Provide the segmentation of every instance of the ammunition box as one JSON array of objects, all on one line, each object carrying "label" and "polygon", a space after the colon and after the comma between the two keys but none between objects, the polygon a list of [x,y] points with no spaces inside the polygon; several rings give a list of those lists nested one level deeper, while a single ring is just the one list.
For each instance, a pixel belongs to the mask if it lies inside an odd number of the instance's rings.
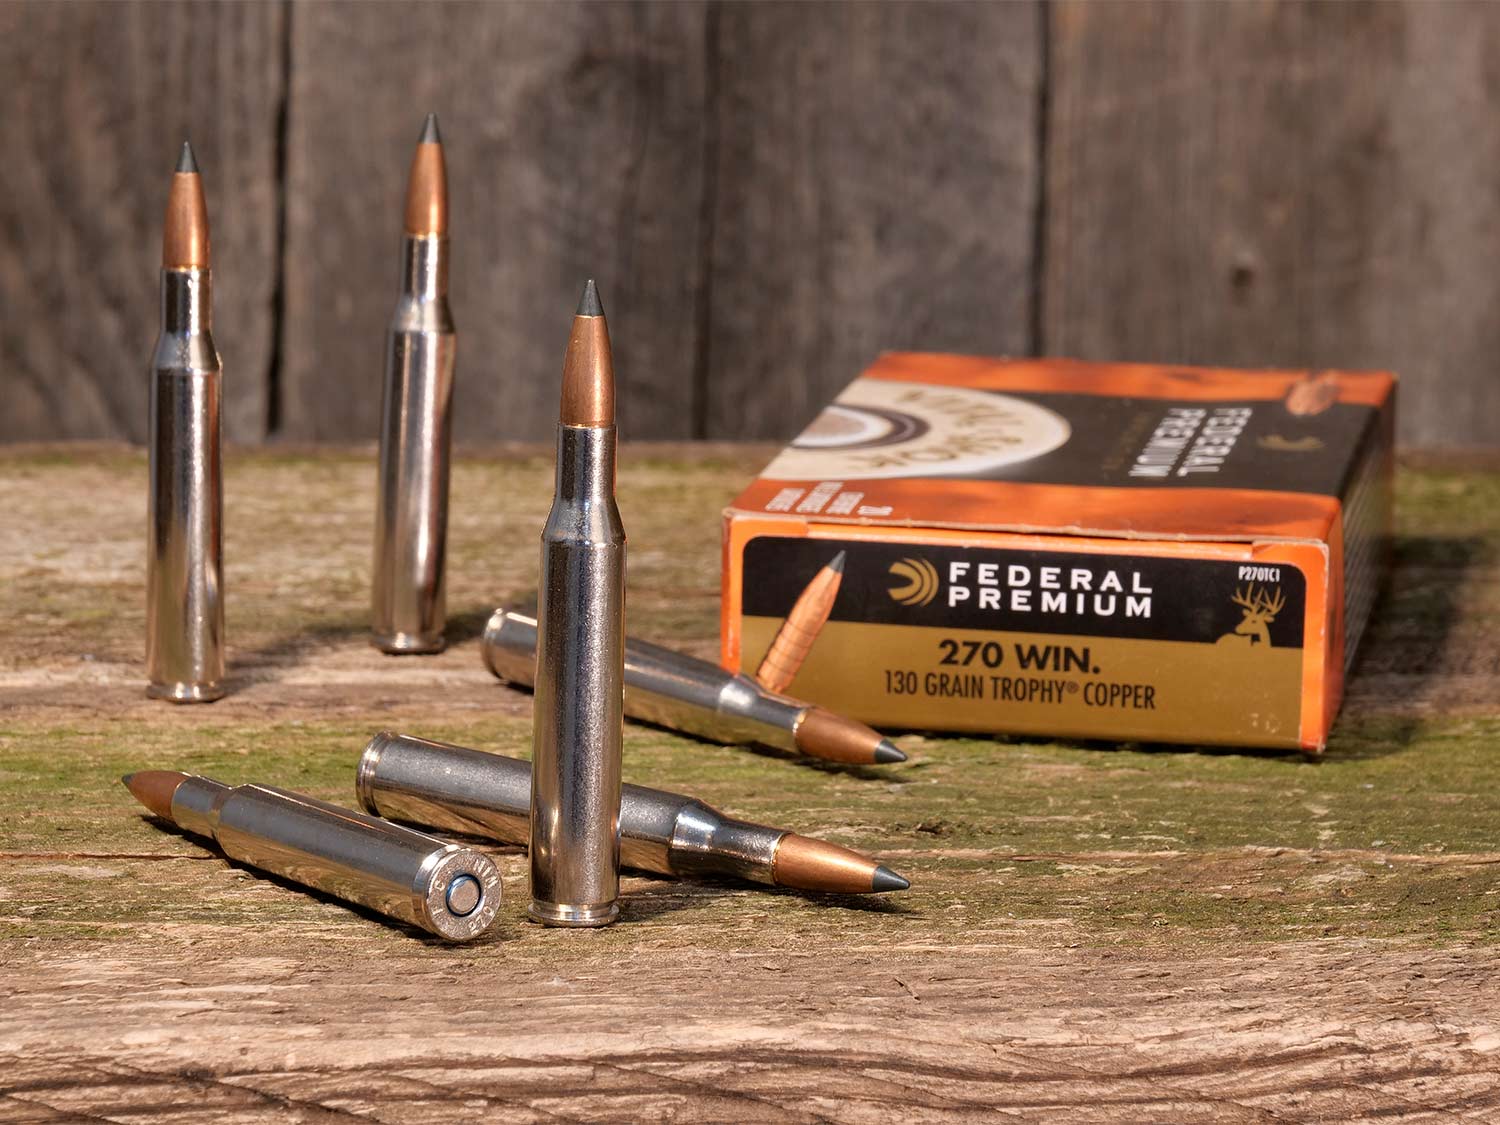
[{"label": "ammunition box", "polygon": [[841,549],[848,554],[833,610],[787,692],[884,729],[917,729],[1322,750],[1379,587],[1390,526],[1395,376],[1379,372],[1258,371],[892,353],[851,383],[725,512],[721,652],[726,668],[753,672],[807,581]]}]

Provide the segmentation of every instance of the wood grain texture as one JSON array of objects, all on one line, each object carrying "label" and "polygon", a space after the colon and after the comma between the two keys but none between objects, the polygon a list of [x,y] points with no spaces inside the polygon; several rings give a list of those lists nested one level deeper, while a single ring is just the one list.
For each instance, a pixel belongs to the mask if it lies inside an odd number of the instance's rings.
[{"label": "wood grain texture", "polygon": [[791,4],[724,5],[714,35],[713,202],[702,416],[707,437],[788,439],[882,350],[908,348],[993,354],[1024,353],[1029,347],[1034,216],[1038,185],[1037,114],[1041,80],[1040,6],[1033,4]]},{"label": "wood grain texture", "polygon": [[[550,959],[515,963],[525,924],[480,949],[447,950],[411,941],[362,961],[329,906],[327,921],[248,954],[212,922],[164,927],[160,960],[105,947],[85,961],[35,949],[15,962],[5,1030],[0,1030],[0,1120],[504,1122],[687,1121],[871,1125],[1005,1121],[1214,1125],[1308,1121],[1483,1122],[1500,1113],[1499,958],[1493,949],[1431,952],[1363,944],[1178,957],[1161,951],[978,947],[960,935],[949,949],[850,947],[821,940],[794,951],[665,952],[694,942],[695,924],[664,917],[645,924],[664,945],[650,957],[627,960],[557,940]],[[251,898],[254,878],[210,863],[135,864],[151,881],[217,876]],[[830,989],[831,962],[844,985]]]},{"label": "wood grain texture", "polygon": [[[366,643],[374,452],[241,451],[226,459],[226,552],[232,694],[212,706],[175,708],[143,698],[140,550],[145,458],[138,449],[0,449],[0,636],[0,1074],[0,1122],[520,1121],[947,1122],[1481,1122],[1500,1116],[1500,566],[1500,465],[1466,461],[1400,471],[1395,567],[1326,757],[900,734],[908,763],[854,770],[627,726],[624,776],[873,854],[912,879],[911,890],[881,899],[791,893],[740,883],[625,877],[620,925],[588,933],[550,931],[524,922],[526,856],[517,848],[493,850],[506,883],[501,922],[482,942],[457,948],[226,863],[205,845],[153,823],[118,782],[133,768],[174,768],[281,785],[347,805],[359,748],[383,727],[524,756],[531,742],[531,697],[502,685],[481,665],[477,633],[494,602],[524,602],[535,586],[535,537],[545,517],[552,451],[542,445],[456,461],[450,551],[451,647],[436,657],[389,658]],[[626,446],[619,491],[631,535],[631,633],[711,657],[717,621],[718,512],[768,449]]]},{"label": "wood grain texture", "polygon": [[1500,8],[1487,4],[1069,3],[1052,9],[1042,345],[1046,352],[1096,358],[1253,366],[1379,367],[1404,375],[1399,435],[1406,444],[1464,446],[1500,442],[1500,386],[1492,359],[1500,347],[1500,275],[1494,268],[1500,222],[1500,136],[1487,124],[1500,108]]},{"label": "wood grain texture", "polygon": [[158,325],[158,281],[164,209],[178,152],[185,137],[192,140],[205,181],[214,250],[215,338],[225,364],[225,432],[233,440],[259,440],[266,433],[268,372],[272,362],[277,242],[276,118],[283,91],[282,50],[283,4],[53,3],[25,0],[0,5],[0,72],[6,76],[7,100],[0,122],[0,151],[6,152],[0,197],[0,441],[53,437],[147,437],[148,365]]},{"label": "wood grain texture", "polygon": [[622,431],[636,437],[688,436],[691,416],[680,403],[692,383],[702,182],[703,4],[409,4],[381,6],[375,19],[363,4],[319,3],[294,8],[289,145],[283,434],[290,439],[373,439],[380,409],[384,332],[396,298],[405,176],[426,111],[440,114],[451,188],[453,262],[450,293],[459,336],[455,382],[455,435],[458,440],[548,439],[557,420],[560,365],[583,280],[597,279],[614,346]]}]

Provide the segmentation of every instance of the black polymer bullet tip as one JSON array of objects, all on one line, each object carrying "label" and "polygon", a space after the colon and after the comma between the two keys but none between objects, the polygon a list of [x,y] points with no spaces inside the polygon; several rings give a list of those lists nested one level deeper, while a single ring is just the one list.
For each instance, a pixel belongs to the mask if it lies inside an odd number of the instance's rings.
[{"label": "black polymer bullet tip", "polygon": [[874,751],[874,761],[878,764],[889,764],[907,761],[909,757],[891,742],[883,738]]},{"label": "black polymer bullet tip", "polygon": [[199,174],[199,169],[190,142],[185,140],[183,144],[175,171],[181,174]]},{"label": "black polymer bullet tip", "polygon": [[884,866],[878,866],[873,874],[872,879],[872,890],[876,892],[901,891],[909,888],[911,884],[908,880]]},{"label": "black polymer bullet tip", "polygon": [[585,285],[575,315],[596,317],[604,315],[601,301],[594,281],[590,278]]},{"label": "black polymer bullet tip", "polygon": [[441,144],[441,139],[437,114],[435,112],[427,114],[418,144],[430,143]]}]

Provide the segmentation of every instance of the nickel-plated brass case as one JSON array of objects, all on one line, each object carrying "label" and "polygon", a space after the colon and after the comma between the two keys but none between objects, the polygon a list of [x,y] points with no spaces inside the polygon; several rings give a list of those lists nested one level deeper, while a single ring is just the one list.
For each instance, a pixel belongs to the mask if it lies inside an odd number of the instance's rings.
[{"label": "nickel-plated brass case", "polygon": [[161,273],[161,330],[155,348],[150,390],[147,591],[147,695],[176,702],[207,702],[224,694],[224,618],[222,565],[221,364],[211,336],[211,283],[208,269],[163,269]]},{"label": "nickel-plated brass case", "polygon": [[[375,736],[363,752],[357,770],[356,788],[361,805],[369,813],[434,828],[490,837],[508,843],[525,844],[529,837],[531,770],[528,762],[385,731]],[[625,783],[621,790],[620,823],[621,862],[625,866],[669,876],[730,875],[771,885],[777,848],[786,831],[735,819],[689,797]]]},{"label": "nickel-plated brass case", "polygon": [[[796,752],[795,733],[809,705],[770,693],[747,676],[730,674],[712,663],[629,637],[625,644],[625,712],[633,718],[724,744],[758,743]],[[488,621],[480,647],[486,664],[498,678],[531,687],[535,677],[536,621],[526,616],[497,609]]]},{"label": "nickel-plated brass case", "polygon": [[172,819],[184,830],[214,838],[229,858],[419,927],[453,942],[479,937],[495,921],[501,900],[501,876],[492,861],[481,853],[400,825],[277,788],[258,785],[231,786],[191,775],[178,785],[171,802]]},{"label": "nickel-plated brass case", "polygon": [[625,535],[614,497],[616,437],[614,427],[563,425],[558,428],[556,495],[542,538],[536,661],[530,849],[531,883],[530,917],[549,926],[594,926],[608,924],[618,916],[619,825],[623,707]]},{"label": "nickel-plated brass case", "polygon": [[446,606],[445,552],[451,449],[451,407],[456,336],[448,302],[448,238],[443,235],[413,236],[404,236],[401,296],[388,331],[381,430],[372,599],[372,642],[387,653],[428,653],[443,649]]}]

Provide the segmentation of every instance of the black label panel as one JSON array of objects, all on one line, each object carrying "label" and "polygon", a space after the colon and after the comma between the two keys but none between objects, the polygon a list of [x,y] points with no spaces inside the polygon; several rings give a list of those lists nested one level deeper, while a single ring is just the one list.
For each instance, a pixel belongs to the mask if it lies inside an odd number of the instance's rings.
[{"label": "black label panel", "polygon": [[784,617],[813,576],[842,550],[846,552],[843,577],[831,614],[833,621],[1191,642],[1214,644],[1222,641],[1282,648],[1301,648],[1307,580],[1298,568],[1285,564],[980,547],[766,536],[753,539],[745,547],[742,613],[748,617]]},{"label": "black label panel", "polygon": [[1338,403],[1318,415],[1293,416],[1277,402],[1195,402],[1096,396],[1023,393],[1012,395],[1050,408],[1066,419],[1072,431],[1067,442],[1053,452],[977,476],[988,479],[1076,485],[1139,488],[1225,488],[1341,495],[1354,450],[1377,416],[1373,407]]}]

